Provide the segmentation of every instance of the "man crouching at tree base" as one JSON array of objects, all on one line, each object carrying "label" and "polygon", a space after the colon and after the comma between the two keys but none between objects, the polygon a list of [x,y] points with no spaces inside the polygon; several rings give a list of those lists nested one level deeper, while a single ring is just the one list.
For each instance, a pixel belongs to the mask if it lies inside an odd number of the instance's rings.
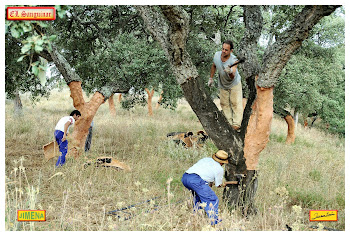
[{"label": "man crouching at tree base", "polygon": [[212,157],[207,157],[200,160],[185,172],[182,178],[182,182],[185,187],[190,190],[194,197],[194,210],[196,211],[202,207],[198,205],[201,203],[205,203],[205,211],[210,219],[211,221],[211,225],[214,225],[220,222],[222,220],[218,220],[218,212],[219,200],[215,193],[211,188],[214,181],[216,187],[223,187],[226,185],[222,183],[223,179],[224,170],[222,166],[228,163],[228,153],[222,150],[218,150]]},{"label": "man crouching at tree base", "polygon": [[208,86],[211,87],[214,82],[213,78],[217,69],[218,72],[218,86],[220,90],[220,105],[226,118],[232,127],[236,130],[240,128],[243,116],[242,94],[242,90],[241,77],[237,69],[237,65],[232,66],[237,60],[236,56],[232,54],[233,50],[233,42],[228,40],[223,43],[221,51],[216,52],[213,59],[213,63],[211,67],[210,73],[210,77],[208,82]]},{"label": "man crouching at tree base", "polygon": [[65,164],[66,159],[65,159],[68,149],[68,141],[65,136],[68,136],[68,132],[71,125],[73,124],[80,118],[81,114],[78,110],[75,110],[70,113],[70,116],[66,116],[61,118],[57,124],[55,128],[54,136],[59,146],[59,150],[61,153],[56,163],[56,167],[59,167]]}]

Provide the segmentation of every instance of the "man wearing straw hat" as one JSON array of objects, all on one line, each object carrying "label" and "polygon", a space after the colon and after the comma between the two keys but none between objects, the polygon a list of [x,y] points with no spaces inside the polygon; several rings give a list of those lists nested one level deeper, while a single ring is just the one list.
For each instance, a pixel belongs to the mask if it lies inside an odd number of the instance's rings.
[{"label": "man wearing straw hat", "polygon": [[194,207],[195,211],[200,207],[199,204],[203,202],[205,206],[204,208],[211,221],[211,224],[214,225],[220,222],[218,219],[218,210],[219,200],[215,193],[211,188],[211,187],[214,182],[216,187],[223,187],[227,184],[223,183],[223,178],[224,170],[222,167],[223,165],[228,163],[228,153],[222,150],[219,150],[210,157],[207,157],[200,160],[185,172],[182,178],[182,182],[186,188],[190,190],[194,197]]}]

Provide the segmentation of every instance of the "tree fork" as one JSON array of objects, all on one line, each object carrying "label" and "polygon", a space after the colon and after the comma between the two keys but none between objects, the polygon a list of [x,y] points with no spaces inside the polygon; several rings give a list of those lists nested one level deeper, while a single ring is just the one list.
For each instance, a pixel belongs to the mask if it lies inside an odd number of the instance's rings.
[{"label": "tree fork", "polygon": [[81,112],[81,118],[75,122],[74,126],[74,130],[72,135],[73,139],[72,142],[72,146],[69,147],[71,154],[74,158],[78,158],[82,153],[84,149],[85,141],[88,134],[89,128],[94,117],[100,105],[104,103],[105,97],[99,92],[95,92],[95,93],[88,103],[86,103],[83,97],[81,85],[81,81],[73,81],[68,84],[71,92],[71,97],[73,100],[73,104],[75,108]]},{"label": "tree fork", "polygon": [[217,107],[205,90],[203,83],[201,83],[199,78],[189,78],[185,83],[181,84],[181,87],[184,92],[184,96],[199,119],[204,128],[217,147],[217,148],[225,150],[229,153],[231,157],[232,163],[236,163],[236,154],[242,145],[243,141],[240,135],[238,135],[238,132],[233,129],[221,111],[219,111]]},{"label": "tree fork", "polygon": [[[183,90],[186,99],[197,116],[205,130],[218,149],[226,150],[229,154],[229,163],[226,167],[225,176],[228,181],[234,180],[236,173],[243,174],[247,174],[247,169],[243,152],[245,131],[238,132],[233,129],[225,117],[212,100],[210,95],[205,92],[203,80],[202,82],[198,76],[198,72],[193,65],[189,56],[185,48],[185,35],[183,34],[188,28],[187,14],[173,6],[167,6],[161,7],[164,15],[172,24],[168,25],[162,20],[162,16],[149,7],[141,7],[137,6],[148,28],[155,37],[161,44],[168,58],[178,82]],[[166,28],[171,32],[166,35],[157,29],[163,28],[158,25],[162,25]],[[249,104],[245,109],[249,112],[251,111],[251,105],[256,97],[252,97],[248,102]],[[255,86],[255,81],[253,78],[251,84]],[[178,60],[182,61],[179,65]],[[249,114],[246,114],[248,118],[249,120]],[[174,36],[169,38],[169,35]],[[183,27],[187,29],[180,29]]]},{"label": "tree fork", "polygon": [[[250,90],[250,95],[247,102],[244,115],[245,119],[243,123],[248,122],[247,130],[244,138],[243,149],[238,155],[242,156],[238,159],[245,160],[245,164],[241,163],[237,165],[226,165],[225,178],[229,180],[233,180],[240,181],[241,185],[233,185],[226,187],[223,194],[224,200],[228,202],[231,206],[235,206],[242,210],[242,212],[245,216],[256,212],[254,204],[254,198],[258,185],[257,164],[258,166],[260,152],[265,148],[269,140],[270,128],[273,115],[273,88],[261,88],[254,83],[256,89]],[[248,84],[253,85],[253,83],[248,81]],[[246,121],[249,114],[249,122]],[[258,77],[257,77],[252,81],[256,81]],[[246,169],[242,169],[243,165]],[[243,173],[245,177],[241,177]],[[242,167],[239,169],[235,167]],[[256,92],[256,99],[255,96],[255,90]]]},{"label": "tree fork", "polygon": [[[247,171],[246,160],[244,156],[244,146],[243,139],[244,135],[234,130],[228,122],[224,115],[218,109],[210,96],[206,92],[204,88],[203,83],[199,82],[199,78],[194,79],[190,79],[181,85],[187,100],[196,114],[204,128],[218,149],[226,150],[229,154],[229,162],[226,166],[225,175],[226,180],[230,181],[234,180],[237,181],[242,175],[247,176],[247,178],[243,178],[244,188],[243,190],[236,185],[228,185],[224,191],[224,200],[228,202],[229,205],[234,206],[245,203],[240,200],[241,198],[246,202],[248,197],[252,197],[255,192],[250,189],[251,184],[248,184],[250,179],[251,173],[256,171]],[[248,208],[253,204],[249,201]],[[247,105],[246,110],[249,114],[249,109]],[[248,104],[252,102],[251,98]],[[255,181],[253,185],[256,186]],[[245,189],[247,185],[248,190]]]},{"label": "tree fork", "polygon": [[[244,185],[237,186],[239,185],[228,185],[224,190],[223,194],[223,198],[229,205],[242,208],[241,207],[245,206],[244,209],[253,208],[253,199],[255,191],[250,190],[251,185],[246,183],[250,183],[250,174],[253,170],[247,170],[247,161],[244,154],[245,154],[244,146],[246,141],[242,142],[242,147],[237,154],[237,159],[236,163],[226,165],[225,174],[225,179],[238,181]],[[252,114],[253,110],[253,105],[256,99],[257,93],[256,87],[255,83],[258,77],[256,76],[252,76],[246,79],[250,93],[248,98],[244,103],[244,110],[240,133],[242,140],[244,140],[248,127],[248,123]],[[248,199],[248,194],[246,197],[246,193],[250,193],[251,200]],[[253,179],[257,182],[257,176]],[[245,210],[248,212],[254,212],[249,210]],[[242,176],[246,176],[246,178],[242,178]]]}]

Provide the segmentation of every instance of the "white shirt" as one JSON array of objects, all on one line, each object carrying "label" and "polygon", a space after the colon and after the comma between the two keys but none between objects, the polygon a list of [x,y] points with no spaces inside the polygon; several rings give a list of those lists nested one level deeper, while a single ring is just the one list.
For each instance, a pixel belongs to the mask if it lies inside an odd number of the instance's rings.
[{"label": "white shirt", "polygon": [[205,181],[210,182],[214,182],[215,180],[215,184],[217,187],[222,184],[224,171],[221,165],[212,158],[211,157],[207,157],[200,160],[186,171],[186,173],[191,174],[193,173],[198,175]]},{"label": "white shirt", "polygon": [[64,128],[65,124],[69,121],[71,123],[68,128],[67,133],[70,127],[70,125],[74,124],[75,122],[75,118],[74,120],[73,116],[64,116],[66,117],[62,117],[57,124],[55,128],[55,130],[59,130],[63,132],[64,132]]}]

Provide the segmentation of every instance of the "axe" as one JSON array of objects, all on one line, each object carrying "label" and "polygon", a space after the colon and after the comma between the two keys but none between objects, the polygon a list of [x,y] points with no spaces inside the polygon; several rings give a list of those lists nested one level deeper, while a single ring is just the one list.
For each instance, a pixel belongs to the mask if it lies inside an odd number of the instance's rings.
[{"label": "axe", "polygon": [[230,66],[229,65],[230,68],[240,63],[246,62],[245,61],[245,57],[243,57],[241,58]]},{"label": "axe", "polygon": [[236,176],[238,180],[236,181],[227,181],[224,183],[224,187],[226,187],[226,185],[238,185],[240,184],[242,180],[245,176],[244,174],[238,174],[234,175]]},{"label": "axe", "polygon": [[[227,68],[232,68],[234,66],[239,65],[237,64],[245,62],[245,58],[243,57],[241,58],[237,61],[233,63],[233,64],[226,67],[226,68],[229,67]],[[224,64],[223,66],[222,64],[222,69],[225,70]]]}]

